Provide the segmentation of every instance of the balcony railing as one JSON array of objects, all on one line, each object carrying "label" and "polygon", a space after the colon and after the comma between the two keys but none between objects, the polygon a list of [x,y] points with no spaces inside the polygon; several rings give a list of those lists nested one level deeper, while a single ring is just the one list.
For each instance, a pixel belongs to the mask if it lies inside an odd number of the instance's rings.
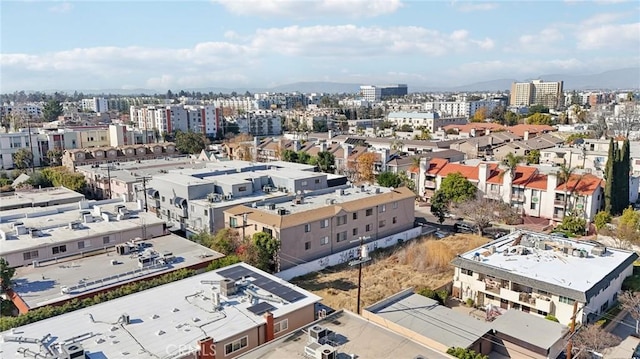
[{"label": "balcony railing", "polygon": [[525,197],[524,194],[518,193],[514,193],[513,195],[512,193],[511,199],[512,201],[523,202],[525,201]]},{"label": "balcony railing", "polygon": [[553,219],[558,220],[562,220],[564,216],[564,214],[562,213],[554,213],[553,215]]},{"label": "balcony railing", "polygon": [[555,199],[554,202],[554,206],[556,206],[563,207],[565,202],[564,203],[564,199]]},{"label": "balcony railing", "polygon": [[425,183],[424,187],[430,189],[435,189],[436,187],[436,185],[435,181],[425,181]]}]

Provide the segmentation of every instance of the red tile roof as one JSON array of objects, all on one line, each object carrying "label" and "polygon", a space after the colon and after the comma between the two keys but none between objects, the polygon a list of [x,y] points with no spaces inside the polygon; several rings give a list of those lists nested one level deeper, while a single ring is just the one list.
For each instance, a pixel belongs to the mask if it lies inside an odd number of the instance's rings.
[{"label": "red tile roof", "polygon": [[426,172],[427,174],[434,175],[438,174],[438,173],[448,162],[448,160],[441,158],[431,158],[428,163],[429,167]]},{"label": "red tile roof", "polygon": [[447,163],[438,173],[439,176],[445,177],[451,173],[460,173],[464,177],[472,181],[478,181],[478,167],[474,166],[470,166],[454,163]]},{"label": "red tile roof", "polygon": [[547,185],[548,177],[547,175],[540,174],[536,174],[529,182],[525,187],[534,189],[545,190],[547,189]]},{"label": "red tile roof", "polygon": [[567,187],[567,191],[577,193],[583,195],[590,195],[594,193],[597,189],[604,186],[604,181],[600,178],[596,176],[591,174],[587,174],[581,175],[573,174],[566,183],[557,186],[556,191],[564,191]]},{"label": "red tile roof", "polygon": [[468,133],[472,130],[483,131],[487,129],[494,130],[504,130],[507,128],[499,124],[491,123],[485,123],[481,122],[479,123],[470,123],[462,125],[457,125],[455,124],[443,126],[443,128],[445,131],[453,129],[458,131],[460,133]]},{"label": "red tile roof", "polygon": [[[542,189],[546,189],[547,176],[539,174],[535,167],[523,166],[517,166],[515,177],[513,180],[512,185],[523,186],[527,188]],[[501,184],[503,183],[502,177],[505,170],[498,168],[495,163],[492,171],[486,183]]]},{"label": "red tile roof", "polygon": [[553,126],[543,125],[517,124],[519,125],[511,126],[506,128],[507,130],[515,135],[522,137],[524,136],[525,131],[528,131],[530,135],[533,134],[549,132],[555,130]]}]

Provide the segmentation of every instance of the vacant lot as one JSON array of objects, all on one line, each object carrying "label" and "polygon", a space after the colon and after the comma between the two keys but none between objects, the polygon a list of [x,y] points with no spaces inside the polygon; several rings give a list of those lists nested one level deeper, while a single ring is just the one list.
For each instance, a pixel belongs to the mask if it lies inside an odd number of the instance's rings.
[{"label": "vacant lot", "polygon": [[[428,238],[418,239],[399,248],[390,249],[374,254],[371,263],[363,267],[362,276],[362,307],[367,306],[409,287],[419,288],[428,287],[434,289],[452,280],[453,268],[448,264],[456,254],[463,253],[488,242],[488,240],[479,236],[458,234],[439,240]],[[293,279],[293,283],[322,297],[323,303],[335,309],[343,308],[355,311],[356,305],[358,274],[357,266],[352,268],[345,265]]]}]

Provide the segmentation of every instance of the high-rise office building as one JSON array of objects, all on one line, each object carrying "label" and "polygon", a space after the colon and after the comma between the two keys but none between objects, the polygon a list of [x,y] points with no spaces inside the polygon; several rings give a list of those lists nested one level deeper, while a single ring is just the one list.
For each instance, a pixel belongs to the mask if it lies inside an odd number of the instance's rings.
[{"label": "high-rise office building", "polygon": [[510,98],[510,106],[520,106],[543,105],[550,108],[558,108],[563,102],[563,81],[553,82],[545,82],[542,80],[534,80],[531,82],[521,83],[515,82],[512,84]]},{"label": "high-rise office building", "polygon": [[408,88],[406,84],[399,84],[395,85],[383,85],[379,86],[375,85],[366,85],[360,86],[360,94],[365,100],[373,102],[383,100],[390,97],[400,97],[404,96],[408,94]]}]

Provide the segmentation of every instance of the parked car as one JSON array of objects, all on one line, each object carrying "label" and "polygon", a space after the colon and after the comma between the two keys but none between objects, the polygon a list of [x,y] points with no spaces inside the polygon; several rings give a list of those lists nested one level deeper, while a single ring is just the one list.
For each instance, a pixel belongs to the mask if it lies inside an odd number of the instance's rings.
[{"label": "parked car", "polygon": [[453,227],[454,231],[454,232],[463,233],[476,233],[479,231],[478,230],[477,226],[471,223],[460,221],[455,223]]}]

